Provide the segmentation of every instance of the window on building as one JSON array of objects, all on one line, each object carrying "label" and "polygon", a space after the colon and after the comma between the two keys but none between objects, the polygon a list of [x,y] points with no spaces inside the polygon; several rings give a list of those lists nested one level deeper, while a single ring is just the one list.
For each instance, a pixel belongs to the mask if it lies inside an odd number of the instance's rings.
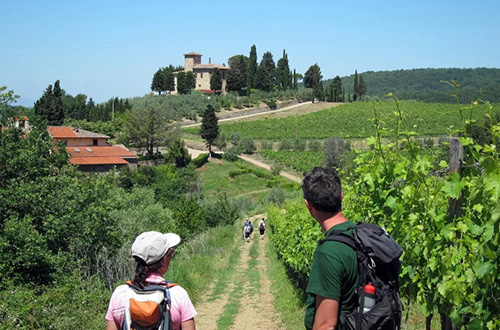
[{"label": "window on building", "polygon": [[200,78],[203,78],[203,73],[200,73]]},{"label": "window on building", "polygon": [[98,144],[98,140],[97,139],[93,139],[93,146],[97,146]]}]

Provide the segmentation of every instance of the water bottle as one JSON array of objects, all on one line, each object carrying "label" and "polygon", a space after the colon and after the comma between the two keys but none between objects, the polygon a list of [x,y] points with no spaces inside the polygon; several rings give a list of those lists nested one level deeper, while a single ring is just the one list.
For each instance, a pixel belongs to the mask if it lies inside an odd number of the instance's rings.
[{"label": "water bottle", "polygon": [[365,295],[363,313],[365,313],[371,310],[371,308],[375,305],[376,301],[375,288],[372,284],[373,283],[368,283],[365,287]]}]

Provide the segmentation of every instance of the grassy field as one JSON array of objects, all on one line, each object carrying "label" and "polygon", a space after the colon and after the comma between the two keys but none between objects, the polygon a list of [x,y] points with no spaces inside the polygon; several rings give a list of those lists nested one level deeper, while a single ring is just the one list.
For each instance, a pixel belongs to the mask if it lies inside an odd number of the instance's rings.
[{"label": "grassy field", "polygon": [[[256,140],[270,140],[277,141],[296,138],[303,139],[326,139],[333,136],[348,138],[364,138],[375,134],[374,117],[374,108],[385,127],[393,127],[396,120],[396,105],[391,102],[359,102],[346,104],[333,108],[308,114],[278,118],[272,118],[247,122],[238,122],[230,124],[220,123],[221,132],[225,133],[228,138],[237,131],[244,137],[252,138]],[[401,102],[400,107],[403,114],[405,128],[426,136],[437,136],[449,134],[450,128],[457,128],[463,126],[458,105],[452,104],[424,103],[410,102]],[[486,106],[480,105],[471,110],[463,110],[464,119],[472,118],[483,121],[484,116],[488,111]],[[198,134],[200,128],[185,128],[185,133]],[[494,112],[499,112],[498,108],[493,107]]]},{"label": "grassy field", "polygon": [[[220,192],[225,192],[229,197],[248,196],[258,199],[264,197],[270,189],[266,187],[267,180],[264,178],[260,178],[251,173],[239,175],[230,179],[229,172],[238,170],[240,168],[234,163],[211,158],[212,160],[197,170],[203,183],[204,189],[204,193],[209,197],[217,195]],[[244,164],[248,166],[252,166],[246,163]]]}]

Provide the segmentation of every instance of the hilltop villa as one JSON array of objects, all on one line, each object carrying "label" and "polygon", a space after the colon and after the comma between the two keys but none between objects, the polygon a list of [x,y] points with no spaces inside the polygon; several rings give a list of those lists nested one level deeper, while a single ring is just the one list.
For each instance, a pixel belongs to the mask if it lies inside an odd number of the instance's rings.
[{"label": "hilltop villa", "polygon": [[[196,85],[195,89],[204,92],[209,93],[213,91],[210,88],[210,79],[212,75],[214,69],[216,68],[220,71],[222,79],[222,90],[224,91],[226,87],[226,83],[227,73],[229,69],[226,65],[212,64],[209,57],[209,64],[202,64],[201,61],[202,54],[192,52],[190,53],[184,54],[185,59],[184,72],[192,71],[195,75],[196,79]],[[174,74],[174,78],[176,89],[175,93],[177,93],[177,76],[175,71]]]}]

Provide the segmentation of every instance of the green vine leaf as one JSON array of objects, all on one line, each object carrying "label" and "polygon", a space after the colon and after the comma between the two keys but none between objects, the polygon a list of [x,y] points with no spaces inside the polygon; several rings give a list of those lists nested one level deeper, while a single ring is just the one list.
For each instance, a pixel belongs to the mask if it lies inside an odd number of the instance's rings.
[{"label": "green vine leaf", "polygon": [[461,181],[460,176],[457,172],[450,175],[449,179],[451,180],[444,182],[442,189],[442,190],[447,198],[451,198],[458,199],[463,188],[466,184],[466,182],[463,178]]},{"label": "green vine leaf", "polygon": [[494,267],[494,265],[490,262],[486,262],[476,267],[476,273],[478,277],[482,277],[486,274],[490,272]]}]

